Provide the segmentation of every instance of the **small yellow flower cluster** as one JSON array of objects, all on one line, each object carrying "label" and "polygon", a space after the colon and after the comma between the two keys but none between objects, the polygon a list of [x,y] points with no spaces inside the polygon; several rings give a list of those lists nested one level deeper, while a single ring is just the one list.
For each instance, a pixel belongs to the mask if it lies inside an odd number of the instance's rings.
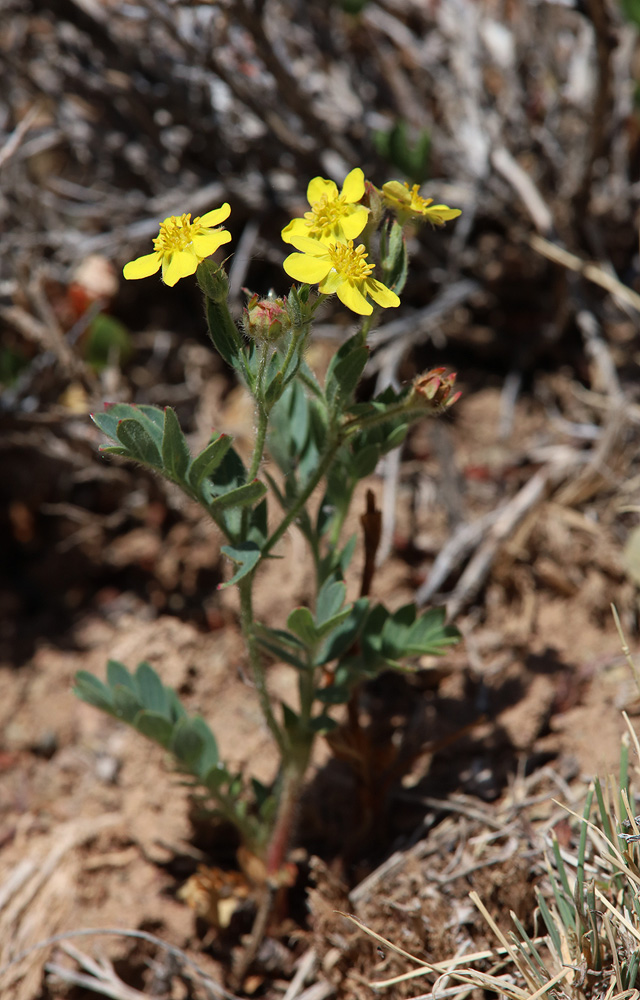
[{"label": "small yellow flower cluster", "polygon": [[[363,170],[356,168],[347,175],[340,192],[333,181],[316,176],[310,183],[306,193],[311,210],[288,224],[282,232],[282,239],[295,247],[298,252],[290,254],[283,263],[284,271],[295,280],[318,285],[322,294],[336,293],[343,304],[359,315],[371,315],[373,307],[369,299],[384,308],[398,306],[400,301],[396,293],[372,276],[374,268],[364,244],[354,246],[355,239],[362,234],[368,221],[369,209],[360,203],[366,191]],[[431,199],[423,199],[418,193],[417,184],[412,189],[395,181],[383,186],[383,202],[396,213],[402,222],[412,217],[423,217],[440,224],[460,214],[459,210],[440,205],[431,207]]]},{"label": "small yellow flower cluster", "polygon": [[333,181],[317,177],[308,184],[307,195],[311,210],[301,218],[294,219],[282,232],[282,239],[295,247],[298,252],[290,254],[283,263],[284,271],[295,280],[319,285],[319,291],[324,294],[336,293],[343,304],[359,315],[369,315],[374,311],[369,298],[382,307],[394,307],[399,305],[399,297],[381,282],[372,277],[373,268],[363,244],[354,247],[354,240],[361,234],[367,223],[369,210],[359,203],[365,194],[364,172],[357,167],[347,175],[340,192]]},{"label": "small yellow flower cluster", "polygon": [[[282,230],[282,239],[296,248],[283,262],[284,271],[297,281],[318,285],[322,294],[337,294],[342,303],[359,315],[372,315],[372,301],[383,308],[398,306],[400,301],[395,292],[373,277],[374,265],[369,259],[365,243],[354,246],[354,242],[363,232],[369,219],[369,208],[361,203],[365,193],[364,171],[356,167],[347,176],[340,191],[332,180],[316,177],[308,184],[307,195],[310,209],[303,217],[294,219]],[[200,263],[232,238],[230,233],[218,224],[229,218],[230,206],[226,203],[220,207],[192,220],[190,214],[168,217],[161,223],[159,234],[154,240],[154,251],[126,264],[122,273],[127,280],[148,277],[161,269],[163,281],[172,287],[181,278],[195,273]],[[423,199],[418,192],[418,187],[394,181],[385,184],[378,196],[386,206],[395,212],[401,224],[411,218],[423,218],[440,226],[461,213],[444,205],[432,205],[432,199]]]}]

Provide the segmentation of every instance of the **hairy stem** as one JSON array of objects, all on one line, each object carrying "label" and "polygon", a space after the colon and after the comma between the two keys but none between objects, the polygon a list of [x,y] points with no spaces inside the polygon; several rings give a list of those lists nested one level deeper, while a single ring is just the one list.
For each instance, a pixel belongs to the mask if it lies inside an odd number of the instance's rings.
[{"label": "hairy stem", "polygon": [[252,600],[253,572],[239,581],[241,615],[240,613],[241,626],[249,657],[250,666],[261,709],[266,722],[276,742],[283,761],[287,761],[290,755],[290,748],[288,740],[274,716],[266,684],[265,670],[253,627],[254,623]]},{"label": "hairy stem", "polygon": [[308,482],[305,488],[278,527],[270,537],[262,551],[263,559],[267,555],[282,537],[290,525],[296,519],[329,468],[334,457],[335,453],[341,442],[340,438],[336,435],[329,444],[326,451],[315,472]]}]

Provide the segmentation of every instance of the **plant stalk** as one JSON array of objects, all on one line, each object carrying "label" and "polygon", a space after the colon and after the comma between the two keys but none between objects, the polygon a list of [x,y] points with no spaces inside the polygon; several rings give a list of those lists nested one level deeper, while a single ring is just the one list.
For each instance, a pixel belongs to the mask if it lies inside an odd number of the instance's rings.
[{"label": "plant stalk", "polygon": [[289,742],[274,716],[267,687],[264,666],[253,628],[254,619],[253,615],[252,600],[253,572],[239,581],[238,586],[240,593],[240,618],[242,631],[249,656],[250,666],[261,709],[266,722],[276,742],[283,760],[287,761],[290,756],[290,749]]}]

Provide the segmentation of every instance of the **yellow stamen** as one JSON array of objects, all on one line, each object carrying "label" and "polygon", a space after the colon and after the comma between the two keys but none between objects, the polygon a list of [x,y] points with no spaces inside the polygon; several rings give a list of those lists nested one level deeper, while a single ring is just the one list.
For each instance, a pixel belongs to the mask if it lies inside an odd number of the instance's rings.
[{"label": "yellow stamen", "polygon": [[322,198],[311,206],[311,211],[305,213],[304,217],[311,233],[315,233],[322,234],[332,229],[335,223],[340,221],[346,213],[346,206],[343,196],[330,200],[325,193]]},{"label": "yellow stamen", "polygon": [[159,234],[154,240],[154,249],[164,254],[184,250],[191,245],[193,238],[201,228],[199,216],[191,224],[191,214],[187,213],[179,217],[172,216],[161,224]]},{"label": "yellow stamen", "polygon": [[347,280],[363,280],[370,276],[374,269],[374,265],[368,262],[366,248],[362,244],[354,249],[352,240],[345,244],[340,243],[332,244],[327,248],[334,270]]}]

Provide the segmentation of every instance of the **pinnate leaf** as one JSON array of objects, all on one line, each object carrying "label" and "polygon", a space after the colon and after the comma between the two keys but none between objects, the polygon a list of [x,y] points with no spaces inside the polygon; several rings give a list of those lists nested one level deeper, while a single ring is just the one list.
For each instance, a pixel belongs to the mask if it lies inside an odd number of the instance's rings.
[{"label": "pinnate leaf", "polygon": [[171,740],[173,731],[173,724],[162,714],[158,712],[145,709],[137,714],[133,723],[137,731],[149,739],[168,749]]},{"label": "pinnate leaf", "polygon": [[168,718],[168,702],[165,688],[158,675],[147,662],[141,662],[137,668],[135,678],[137,690],[140,700],[145,709],[158,713]]}]

